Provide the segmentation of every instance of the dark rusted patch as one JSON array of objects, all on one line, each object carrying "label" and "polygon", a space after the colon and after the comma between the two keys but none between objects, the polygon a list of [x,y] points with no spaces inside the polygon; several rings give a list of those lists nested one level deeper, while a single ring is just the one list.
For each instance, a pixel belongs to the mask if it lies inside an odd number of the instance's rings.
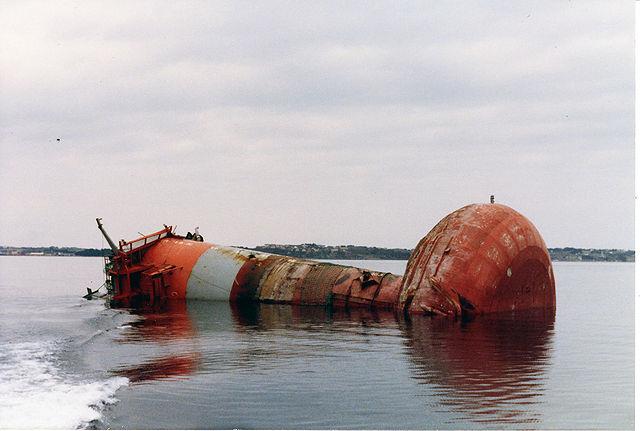
[{"label": "dark rusted patch", "polygon": [[305,261],[301,262],[294,259],[287,259],[282,261],[275,266],[261,283],[260,297],[261,301],[283,303],[294,303],[295,295],[307,274],[311,270],[311,265]]},{"label": "dark rusted patch", "polygon": [[396,307],[402,286],[402,277],[390,273],[386,273],[380,282],[380,286],[374,299],[373,300],[372,305],[377,308],[383,308],[388,309]]},{"label": "dark rusted patch", "polygon": [[241,302],[252,301],[260,300],[260,292],[261,282],[265,277],[278,263],[287,259],[281,256],[261,254],[254,259],[247,261],[240,270],[234,282],[234,287],[230,295],[231,302],[237,301]]},{"label": "dark rusted patch", "polygon": [[351,278],[350,277],[349,273],[345,273],[345,274],[340,277],[340,278],[335,281],[335,284],[338,285],[344,283],[347,279]]},{"label": "dark rusted patch", "polygon": [[332,289],[332,303],[334,307],[346,307],[349,301],[353,281],[360,278],[361,274],[359,269],[351,267],[344,267],[342,270],[342,275],[338,277],[335,284]]},{"label": "dark rusted patch", "polygon": [[239,270],[233,283],[229,299],[232,302],[240,302],[253,300],[255,297],[256,290],[258,286],[255,275],[259,269],[258,263],[253,260],[248,260]]},{"label": "dark rusted patch", "polygon": [[340,266],[323,264],[318,264],[313,266],[301,284],[300,289],[299,303],[306,305],[323,305],[327,303],[328,299],[332,292],[332,289],[338,277],[342,272],[344,268]]},{"label": "dark rusted patch", "polygon": [[380,283],[385,274],[383,273],[364,270],[360,270],[361,274],[358,279],[353,280],[350,291],[348,302],[349,307],[370,307],[376,294],[377,294]]},{"label": "dark rusted patch", "polygon": [[458,300],[459,295],[449,289],[440,285],[434,278],[430,277],[423,281],[422,285],[416,290],[412,301],[408,309],[410,313],[438,315],[447,315],[453,317],[459,316],[462,312],[460,304]]}]

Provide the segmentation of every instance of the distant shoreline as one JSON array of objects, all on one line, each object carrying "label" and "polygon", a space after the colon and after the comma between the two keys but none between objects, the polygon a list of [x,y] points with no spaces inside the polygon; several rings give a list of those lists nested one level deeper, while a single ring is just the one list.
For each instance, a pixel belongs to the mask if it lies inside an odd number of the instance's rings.
[{"label": "distant shoreline", "polygon": [[[301,258],[312,259],[366,260],[408,260],[412,251],[411,249],[387,248],[348,245],[334,246],[327,246],[316,244],[282,245],[274,244],[267,244],[250,249],[252,250]],[[563,248],[548,248],[552,261],[587,262],[635,262],[635,250],[607,249],[587,249],[567,247]]]},{"label": "distant shoreline", "polygon": [[[329,246],[311,243],[294,245],[270,244],[261,245],[253,248],[236,246],[240,248],[307,259],[362,260],[408,260],[412,250],[399,248],[385,248],[349,245]],[[635,251],[618,249],[590,249],[567,247],[563,248],[548,248],[553,261],[582,262],[635,262]],[[0,256],[54,256],[67,257],[71,256],[92,257],[109,256],[111,249],[102,249],[67,247],[14,247],[0,246]]]}]

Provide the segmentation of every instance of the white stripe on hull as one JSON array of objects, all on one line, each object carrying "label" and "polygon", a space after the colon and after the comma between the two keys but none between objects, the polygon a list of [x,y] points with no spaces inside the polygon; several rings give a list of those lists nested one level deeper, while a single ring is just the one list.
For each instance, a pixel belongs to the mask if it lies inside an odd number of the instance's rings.
[{"label": "white stripe on hull", "polygon": [[246,261],[246,257],[255,252],[228,247],[220,247],[214,246],[202,254],[194,266],[188,281],[187,286],[186,297],[190,299],[196,299],[228,301],[231,290],[235,279],[240,269]]}]

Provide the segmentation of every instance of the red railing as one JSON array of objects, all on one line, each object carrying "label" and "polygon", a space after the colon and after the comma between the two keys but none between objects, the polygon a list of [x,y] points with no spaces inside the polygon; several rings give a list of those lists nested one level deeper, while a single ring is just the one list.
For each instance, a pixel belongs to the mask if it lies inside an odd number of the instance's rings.
[{"label": "red railing", "polygon": [[120,250],[124,253],[129,254],[142,249],[171,234],[172,226],[166,226],[163,230],[129,241],[125,241],[121,240],[119,244]]}]

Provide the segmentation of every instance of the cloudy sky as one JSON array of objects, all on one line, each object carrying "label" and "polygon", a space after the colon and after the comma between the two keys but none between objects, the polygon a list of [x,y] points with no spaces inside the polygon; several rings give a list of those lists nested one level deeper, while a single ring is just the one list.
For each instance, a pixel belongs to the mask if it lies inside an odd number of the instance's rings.
[{"label": "cloudy sky", "polygon": [[102,246],[94,218],[101,216],[114,239],[129,238],[173,223],[181,234],[198,226],[208,242],[249,246],[266,243],[356,244],[411,248],[444,215],[471,202],[487,202],[490,194],[524,214],[538,227],[549,247],[634,248],[634,5],[632,1],[465,2],[424,2],[253,2],[53,2],[3,1],[0,10],[0,245]]}]

